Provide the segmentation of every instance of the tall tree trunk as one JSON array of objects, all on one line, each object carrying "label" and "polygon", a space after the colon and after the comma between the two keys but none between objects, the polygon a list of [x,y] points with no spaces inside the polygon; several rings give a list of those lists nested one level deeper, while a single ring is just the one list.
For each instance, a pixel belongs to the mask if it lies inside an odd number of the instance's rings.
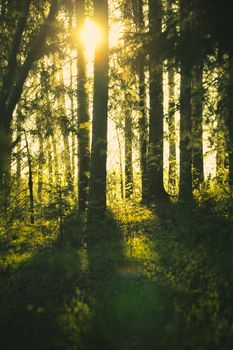
[{"label": "tall tree trunk", "polygon": [[[80,212],[82,212],[87,208],[88,202],[89,183],[90,171],[90,120],[88,104],[87,79],[86,65],[85,50],[84,45],[81,39],[79,39],[77,47],[77,95],[78,117],[78,207]],[[85,17],[85,0],[77,0],[77,28],[79,32],[84,25]]]},{"label": "tall tree trunk", "polygon": [[[148,196],[148,187],[147,164],[147,151],[148,133],[147,124],[146,101],[146,96],[145,73],[145,57],[143,53],[140,53],[138,59],[138,66],[139,88],[139,132],[140,154],[141,181],[142,195],[142,203],[146,203]],[[145,24],[144,23],[143,4],[143,0],[138,0],[138,32],[143,34]]]},{"label": "tall tree trunk", "polygon": [[[74,107],[74,101],[73,84],[74,80],[73,71],[73,63],[71,59],[70,61],[69,69],[70,83],[69,87],[70,89],[70,100],[71,108],[70,106],[71,114],[71,120],[72,126],[71,124],[72,129],[71,136],[71,160],[72,176],[75,183],[75,179],[76,175],[75,173],[76,165],[76,159],[75,155],[76,151],[76,135],[75,131],[74,131],[77,124],[75,108]],[[72,20],[72,16],[70,16],[69,21],[69,27],[70,33],[72,30],[72,25],[73,21]],[[70,51],[70,56],[72,56],[72,48]]]},{"label": "tall tree trunk", "polygon": [[107,128],[108,106],[108,72],[109,68],[108,47],[108,0],[94,0],[94,14],[96,22],[101,26],[103,34],[102,41],[97,47],[95,51],[94,68],[94,87],[93,110],[92,138],[91,161],[90,188],[89,202],[90,213],[92,213],[100,218],[103,217],[106,207],[106,172],[107,150]]},{"label": "tall tree trunk", "polygon": [[132,153],[132,115],[131,111],[126,111],[125,120],[125,125],[124,129],[125,133],[125,194],[126,198],[130,198],[133,193],[133,174]]},{"label": "tall tree trunk", "polygon": [[172,194],[175,194],[178,174],[177,173],[176,147],[176,136],[175,113],[175,73],[174,62],[171,58],[168,61],[168,100],[169,98],[168,105],[168,118],[169,140],[169,182],[168,186],[169,190]]},{"label": "tall tree trunk", "polygon": [[192,147],[191,132],[192,120],[191,116],[192,112],[191,105],[191,97],[192,65],[189,57],[187,51],[189,48],[189,44],[191,35],[190,33],[190,29],[185,19],[188,13],[186,8],[187,4],[186,0],[180,0],[180,5],[181,27],[180,31],[181,41],[183,46],[180,61],[181,84],[180,89],[180,174],[179,197],[180,200],[192,200]]},{"label": "tall tree trunk", "polygon": [[196,189],[203,183],[204,179],[204,170],[203,147],[203,89],[203,64],[201,63],[197,64],[193,67],[192,76],[192,129],[193,139],[192,143],[193,147],[193,184]]},{"label": "tall tree trunk", "polygon": [[163,61],[160,43],[161,38],[162,16],[162,0],[149,0],[149,26],[150,36],[152,40],[152,48],[150,52],[150,61],[149,65],[150,75],[150,101],[149,124],[149,138],[148,161],[149,192],[150,197],[149,201],[152,203],[156,200],[167,197],[164,187],[163,180],[163,102]]},{"label": "tall tree trunk", "polygon": [[229,152],[229,185],[232,190],[233,190],[233,52],[231,49],[229,52],[229,74],[227,92],[227,97],[228,111],[227,122],[229,137],[229,144],[228,148]]}]

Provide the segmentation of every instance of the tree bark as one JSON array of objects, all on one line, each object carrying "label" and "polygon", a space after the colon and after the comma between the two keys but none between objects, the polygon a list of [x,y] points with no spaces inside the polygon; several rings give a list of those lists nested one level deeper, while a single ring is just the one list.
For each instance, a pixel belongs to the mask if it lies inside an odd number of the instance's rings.
[{"label": "tree bark", "polygon": [[175,72],[174,63],[172,59],[169,59],[168,62],[168,100],[169,98],[168,105],[168,119],[169,141],[169,182],[168,186],[169,190],[172,194],[175,194],[177,185],[177,180],[178,176],[177,171],[176,148],[176,136],[175,113]]},{"label": "tree bark", "polygon": [[108,106],[108,72],[109,68],[108,37],[108,0],[94,0],[94,16],[97,24],[101,26],[103,34],[102,41],[97,47],[95,51],[94,68],[94,87],[93,110],[92,138],[91,159],[90,190],[89,201],[89,212],[92,213],[101,219],[105,213],[106,205],[106,171],[107,149],[107,128]]},{"label": "tree bark", "polygon": [[119,161],[120,165],[119,163],[120,179],[120,183],[121,199],[125,198],[124,197],[124,188],[123,173],[123,169],[122,152],[120,139],[119,128],[116,124],[116,131],[118,144],[119,152]]},{"label": "tree bark", "polygon": [[229,50],[229,74],[227,92],[227,99],[228,111],[227,122],[229,137],[228,147],[229,157],[229,176],[228,180],[231,190],[233,190],[233,50]]},{"label": "tree bark", "polygon": [[[85,50],[83,42],[79,39],[77,46],[77,104],[78,108],[77,112],[78,116],[78,208],[80,212],[86,211],[88,204],[89,183],[90,171],[90,121],[88,101],[87,82],[86,61],[85,54]],[[85,0],[78,0],[77,3],[77,31],[79,32],[83,26],[85,22]]]},{"label": "tree bark", "polygon": [[[147,163],[147,154],[148,132],[147,124],[146,101],[146,96],[145,73],[145,57],[144,53],[140,53],[138,59],[138,66],[139,88],[139,132],[140,154],[141,181],[142,195],[142,203],[146,203],[148,196],[148,186]],[[144,24],[143,0],[138,0],[138,32],[142,34],[144,30],[145,22]]]},{"label": "tree bark", "polygon": [[188,53],[190,43],[191,33],[191,25],[187,23],[185,19],[189,13],[188,4],[185,0],[180,0],[180,15],[181,19],[180,34],[181,51],[180,58],[180,72],[181,76],[180,95],[180,173],[179,196],[179,200],[192,200],[192,137],[191,133],[192,131],[192,114],[191,101],[192,63]]},{"label": "tree bark", "polygon": [[127,112],[126,110],[125,121],[125,126],[124,130],[125,138],[125,196],[126,198],[130,198],[132,196],[133,192],[133,174],[132,153],[132,114],[130,110],[128,110]]},{"label": "tree bark", "polygon": [[33,186],[33,180],[32,165],[31,156],[28,143],[26,131],[24,130],[25,139],[26,145],[27,156],[28,164],[28,172],[29,170],[28,177],[28,185],[29,191],[30,209],[30,218],[31,224],[34,224],[35,219],[34,216],[34,203]]},{"label": "tree bark", "polygon": [[[228,154],[227,139],[227,129],[226,116],[227,112],[226,110],[226,106],[224,102],[224,90],[225,83],[228,79],[226,76],[227,69],[224,69],[224,73],[218,83],[218,95],[220,98],[218,102],[217,113],[217,124],[216,147],[216,176],[218,184],[222,186],[224,180],[226,176],[226,163],[228,163],[228,159],[227,152]],[[219,71],[220,75],[223,72]]]},{"label": "tree bark", "polygon": [[148,161],[149,192],[150,197],[148,202],[152,203],[156,200],[168,197],[164,189],[163,178],[163,101],[163,61],[161,49],[161,39],[162,17],[162,0],[149,0],[149,26],[150,36],[152,40],[152,47],[150,53],[149,74],[150,72],[150,100],[149,123],[149,138]]},{"label": "tree bark", "polygon": [[192,76],[192,129],[193,139],[192,143],[193,147],[193,184],[194,188],[198,188],[203,183],[204,179],[204,170],[203,147],[203,120],[202,115],[203,117],[203,64],[197,64],[193,67]]}]

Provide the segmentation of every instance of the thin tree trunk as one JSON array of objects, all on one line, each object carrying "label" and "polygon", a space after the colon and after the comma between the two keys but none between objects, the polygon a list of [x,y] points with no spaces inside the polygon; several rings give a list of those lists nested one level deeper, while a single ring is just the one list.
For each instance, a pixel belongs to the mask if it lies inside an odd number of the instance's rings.
[{"label": "thin tree trunk", "polygon": [[156,200],[167,197],[164,187],[163,180],[163,135],[164,137],[163,128],[163,62],[161,50],[159,44],[161,37],[162,15],[162,0],[149,0],[149,19],[150,35],[152,39],[153,48],[150,53],[150,62],[149,66],[150,74],[150,101],[149,124],[149,138],[148,161],[149,192],[150,199],[148,200],[152,203]]},{"label": "thin tree trunk", "polygon": [[229,185],[232,191],[233,189],[233,52],[229,51],[229,78],[227,92],[228,113],[227,122],[229,137],[229,147],[228,145],[229,153]]},{"label": "thin tree trunk", "polygon": [[[72,176],[74,180],[75,178],[75,168],[76,170],[75,161],[75,148],[76,150],[75,144],[76,138],[76,134],[74,131],[75,128],[77,124],[76,118],[75,117],[76,115],[74,107],[74,103],[73,84],[74,81],[73,76],[73,63],[71,59],[70,62],[69,70],[70,80],[70,86],[69,84],[70,92],[70,99],[71,109],[70,107],[71,113],[72,130],[71,135],[71,162]],[[72,30],[72,16],[70,16],[69,23],[69,27],[70,33]],[[70,50],[70,56],[72,56],[72,50]]]},{"label": "thin tree trunk", "polygon": [[168,90],[169,94],[168,109],[168,118],[169,140],[169,182],[168,186],[169,190],[172,194],[175,194],[177,181],[177,171],[176,148],[176,136],[175,113],[175,72],[174,63],[172,59],[171,58],[168,62]]},{"label": "thin tree trunk", "polygon": [[202,119],[203,113],[203,64],[201,63],[193,66],[192,79],[192,125],[193,143],[192,141],[193,147],[193,187],[198,188],[203,183],[204,179],[204,170],[203,147],[203,117]]},{"label": "thin tree trunk", "polygon": [[124,197],[124,188],[123,173],[123,169],[122,152],[120,138],[118,127],[117,125],[116,127],[116,131],[118,144],[119,152],[120,171],[120,183],[121,195],[121,199],[125,198]]},{"label": "thin tree trunk", "polygon": [[16,164],[16,179],[18,188],[20,187],[21,181],[21,148],[22,144],[21,135],[22,131],[21,130],[21,120],[22,118],[20,108],[18,108],[17,121],[17,141],[18,139],[17,147]]},{"label": "thin tree trunk", "polygon": [[181,54],[180,69],[181,74],[180,97],[180,174],[179,197],[180,200],[192,200],[192,145],[191,134],[192,118],[191,97],[192,65],[187,52],[189,45],[191,34],[190,28],[188,24],[185,20],[188,14],[187,4],[186,0],[180,0],[181,32],[180,31],[181,41],[183,45],[183,50]]},{"label": "thin tree trunk", "polygon": [[219,185],[222,185],[226,172],[227,154],[227,131],[225,115],[226,115],[226,109],[223,102],[223,95],[224,83],[226,79],[225,74],[224,76],[224,80],[223,78],[219,81],[218,90],[218,95],[220,99],[218,103],[217,114],[217,124],[216,147],[216,175],[217,181]]},{"label": "thin tree trunk", "polygon": [[91,157],[90,193],[89,197],[90,203],[89,202],[90,213],[95,215],[101,219],[105,213],[106,205],[106,180],[107,142],[107,128],[108,106],[108,72],[109,68],[108,45],[108,0],[94,0],[94,14],[96,22],[101,26],[103,34],[102,42],[98,46],[95,51],[94,68],[94,87],[93,110],[92,140]]},{"label": "thin tree trunk", "polygon": [[132,153],[132,115],[131,111],[126,111],[125,122],[125,129],[124,127],[125,135],[125,194],[126,198],[130,198],[132,196],[133,192],[133,174]]},{"label": "thin tree trunk", "polygon": [[28,143],[26,131],[24,129],[24,131],[26,146],[27,153],[28,167],[29,174],[28,175],[28,186],[29,190],[30,208],[30,218],[31,224],[34,224],[35,219],[34,216],[34,204],[33,187],[33,180],[32,165],[31,156]]},{"label": "thin tree trunk", "polygon": [[[140,154],[141,181],[142,195],[142,203],[146,203],[148,196],[148,187],[147,164],[147,152],[148,132],[147,125],[146,102],[146,97],[145,74],[145,56],[141,53],[138,58],[138,65],[139,87],[139,132]],[[143,4],[143,0],[138,0],[138,30],[141,34],[144,30],[144,23]]]},{"label": "thin tree trunk", "polygon": [[183,61],[181,64],[181,85],[180,108],[180,164],[180,180],[179,195],[179,199],[184,200],[188,200],[192,199],[192,156],[191,133],[191,69],[187,67]]},{"label": "thin tree trunk", "polygon": [[43,169],[44,157],[44,153],[43,140],[42,133],[40,130],[39,135],[39,148],[38,165],[38,198],[40,205],[42,205],[42,201],[43,195],[42,197],[43,187]]},{"label": "thin tree trunk", "polygon": [[[90,169],[90,121],[88,101],[87,84],[87,79],[85,51],[84,44],[80,39],[77,46],[77,95],[78,117],[78,207],[80,212],[82,212],[87,208],[88,202],[89,185]],[[85,0],[79,0],[76,7],[77,15],[77,27],[78,33],[84,24],[85,18]]]},{"label": "thin tree trunk", "polygon": [[64,149],[63,151],[65,167],[65,175],[66,181],[68,185],[71,190],[73,189],[73,181],[71,169],[70,148],[69,141],[69,137],[68,122],[66,114],[65,98],[64,85],[64,81],[63,72],[61,69],[59,72],[59,83],[61,90],[61,92],[58,97],[58,104],[60,115],[59,120],[60,124],[60,128],[63,140]]}]

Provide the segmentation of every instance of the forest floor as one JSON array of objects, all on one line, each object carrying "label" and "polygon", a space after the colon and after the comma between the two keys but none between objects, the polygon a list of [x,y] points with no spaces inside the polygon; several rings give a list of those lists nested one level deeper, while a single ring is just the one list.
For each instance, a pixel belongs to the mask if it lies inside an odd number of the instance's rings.
[{"label": "forest floor", "polygon": [[58,238],[56,230],[45,225],[29,226],[22,224],[12,225],[8,232],[1,233],[0,278],[0,349],[61,350],[71,349],[84,350],[168,350],[177,348],[187,350],[220,350],[233,349],[233,301],[233,247],[232,220],[203,208],[173,204],[162,205],[151,211],[136,204],[122,203],[109,211],[104,224],[88,227],[89,237],[95,237],[95,244],[89,245],[85,244],[83,222],[75,214],[65,218],[62,243]]}]

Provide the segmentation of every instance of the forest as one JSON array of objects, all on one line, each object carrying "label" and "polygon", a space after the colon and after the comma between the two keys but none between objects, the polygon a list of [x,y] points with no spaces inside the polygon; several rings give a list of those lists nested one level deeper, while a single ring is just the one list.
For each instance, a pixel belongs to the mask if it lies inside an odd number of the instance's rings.
[{"label": "forest", "polygon": [[233,80],[233,4],[230,0],[0,0],[0,350],[168,350],[233,350]]}]

